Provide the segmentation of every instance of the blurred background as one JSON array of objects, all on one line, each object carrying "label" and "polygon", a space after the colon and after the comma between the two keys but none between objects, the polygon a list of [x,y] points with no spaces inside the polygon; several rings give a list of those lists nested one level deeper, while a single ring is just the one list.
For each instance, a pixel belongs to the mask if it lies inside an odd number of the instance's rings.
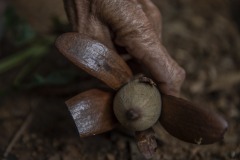
[{"label": "blurred background", "polygon": [[[62,0],[0,0],[0,158],[8,160],[25,160],[29,159],[40,160],[86,160],[90,159],[105,160],[139,160],[144,159],[138,152],[133,138],[115,130],[108,133],[84,139],[80,139],[64,101],[79,92],[101,85],[101,82],[90,76],[74,66],[59,53],[54,46],[54,42],[57,36],[70,30],[65,14]],[[214,110],[223,116],[229,122],[229,128],[224,140],[213,145],[201,146],[184,143],[172,137],[162,129],[161,135],[158,136],[158,151],[153,159],[170,160],[240,160],[240,37],[240,0],[198,0],[194,1],[186,0],[155,0],[156,5],[161,9],[163,20],[163,43],[171,55],[186,71],[187,75],[182,91],[182,96],[198,104]]]}]

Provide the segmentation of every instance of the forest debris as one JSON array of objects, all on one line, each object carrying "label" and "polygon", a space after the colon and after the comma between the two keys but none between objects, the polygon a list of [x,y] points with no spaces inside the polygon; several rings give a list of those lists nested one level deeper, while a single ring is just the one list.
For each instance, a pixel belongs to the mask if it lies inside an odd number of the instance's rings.
[{"label": "forest debris", "polygon": [[225,73],[219,76],[212,84],[209,88],[209,92],[224,90],[224,91],[228,90],[237,85],[240,84],[240,72],[233,72],[229,73]]},{"label": "forest debris", "polygon": [[59,154],[55,154],[48,159],[50,160],[61,160],[61,156]]},{"label": "forest debris", "polygon": [[12,149],[16,143],[20,138],[27,128],[32,120],[33,117],[32,114],[29,114],[24,121],[20,128],[18,129],[13,138],[8,145],[3,155],[4,158],[7,158]]},{"label": "forest debris", "polygon": [[115,156],[114,155],[109,153],[108,155],[107,153],[107,160],[115,160]]},{"label": "forest debris", "polygon": [[141,153],[139,152],[138,147],[137,147],[135,142],[133,141],[131,141],[130,144],[130,155],[131,155],[130,159],[133,160],[145,160],[145,159]]}]

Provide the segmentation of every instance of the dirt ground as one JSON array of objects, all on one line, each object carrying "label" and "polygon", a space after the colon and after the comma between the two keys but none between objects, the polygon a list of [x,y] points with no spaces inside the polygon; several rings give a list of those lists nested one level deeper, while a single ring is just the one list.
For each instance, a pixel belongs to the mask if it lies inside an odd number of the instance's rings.
[{"label": "dirt ground", "polygon": [[[240,61],[240,4],[238,0],[227,1],[221,0],[199,0],[195,1],[185,0],[160,1],[154,0],[161,10],[163,19],[163,43],[171,55],[186,71],[187,77],[182,89],[182,96],[205,107],[213,109],[224,117],[229,122],[229,128],[223,141],[210,145],[202,146],[185,143],[171,136],[163,128],[158,138],[158,148],[153,160],[240,160]],[[78,135],[77,130],[64,102],[70,97],[82,91],[102,85],[99,81],[88,75],[75,67],[57,52],[53,45],[52,40],[46,52],[34,66],[26,67],[31,70],[19,82],[19,73],[25,72],[24,67],[34,60],[29,59],[5,72],[0,72],[0,157],[7,160],[104,160],[139,160],[144,159],[138,152],[133,138],[117,130],[112,131],[104,134],[82,139]],[[39,42],[39,32],[36,40],[22,44],[17,44],[13,33],[6,27],[0,27],[0,67],[3,60]],[[60,27],[50,34],[56,36],[68,30],[68,26],[61,23]]]}]

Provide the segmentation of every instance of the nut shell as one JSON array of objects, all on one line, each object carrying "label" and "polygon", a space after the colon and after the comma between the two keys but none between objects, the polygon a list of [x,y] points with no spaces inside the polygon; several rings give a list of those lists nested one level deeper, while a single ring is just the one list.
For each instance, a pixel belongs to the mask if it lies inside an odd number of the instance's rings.
[{"label": "nut shell", "polygon": [[155,86],[148,83],[142,83],[137,79],[130,82],[121,88],[117,93],[114,99],[114,107],[113,107],[115,115],[120,123],[126,128],[135,131],[141,131],[145,130],[149,128],[156,123],[160,116],[161,108],[161,98],[160,94],[158,90]]}]

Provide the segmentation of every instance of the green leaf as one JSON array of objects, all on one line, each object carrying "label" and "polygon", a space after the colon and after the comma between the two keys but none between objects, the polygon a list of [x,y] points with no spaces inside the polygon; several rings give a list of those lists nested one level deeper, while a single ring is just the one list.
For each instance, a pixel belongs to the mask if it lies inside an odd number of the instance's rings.
[{"label": "green leaf", "polygon": [[47,52],[49,46],[48,45],[39,44],[32,46],[25,50],[15,54],[6,58],[1,60],[0,63],[0,74],[4,73],[9,70],[14,68],[26,61],[28,59],[33,58],[38,58],[43,55]]}]

